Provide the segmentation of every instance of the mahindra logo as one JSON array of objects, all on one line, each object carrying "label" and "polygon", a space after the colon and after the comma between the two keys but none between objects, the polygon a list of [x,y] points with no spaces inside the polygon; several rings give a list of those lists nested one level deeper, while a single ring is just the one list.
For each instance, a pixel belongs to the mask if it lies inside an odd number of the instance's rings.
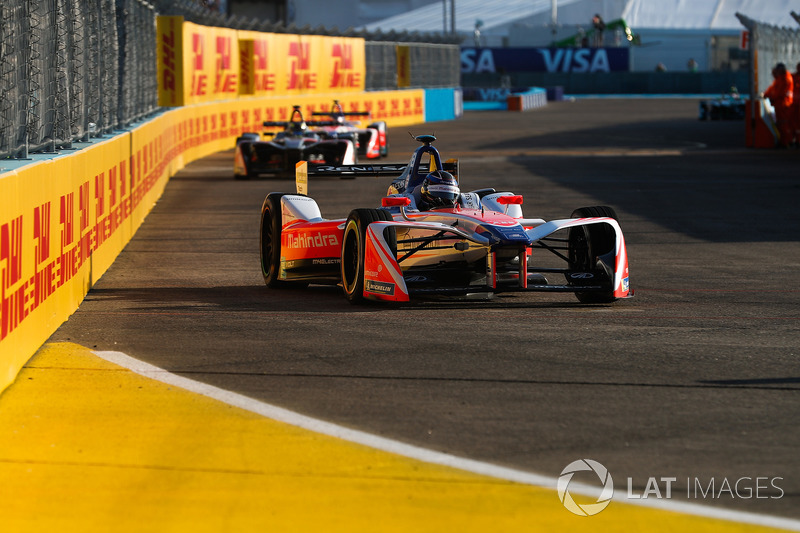
[{"label": "mahindra logo", "polygon": [[294,235],[290,234],[286,235],[287,246],[291,248],[311,248],[333,246],[338,246],[339,242],[336,235],[325,235],[319,232],[314,235]]}]

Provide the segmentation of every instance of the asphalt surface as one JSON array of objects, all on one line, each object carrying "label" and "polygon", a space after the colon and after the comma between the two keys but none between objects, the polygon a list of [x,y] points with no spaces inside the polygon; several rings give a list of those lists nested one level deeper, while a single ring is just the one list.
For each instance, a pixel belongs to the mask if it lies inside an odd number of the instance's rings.
[{"label": "asphalt surface", "polygon": [[[527,217],[565,218],[577,207],[608,204],[616,209],[626,238],[634,298],[609,305],[581,305],[572,295],[508,294],[489,301],[423,301],[400,307],[348,305],[338,287],[314,287],[301,291],[276,291],[264,287],[258,256],[260,207],[268,191],[293,192],[292,181],[268,179],[234,181],[231,150],[194,162],[175,176],[137,234],[78,310],[49,340],[74,342],[93,349],[120,351],[175,373],[340,424],[437,450],[552,476],[576,459],[590,458],[605,464],[618,486],[654,497],[652,477],[661,495],[672,477],[672,498],[778,516],[800,518],[800,362],[799,150],[747,150],[743,122],[699,122],[696,100],[658,100],[577,100],[523,113],[496,111],[468,112],[459,120],[389,130],[390,162],[405,162],[417,145],[408,134],[434,133],[443,158],[460,158],[462,190],[493,187],[524,195]],[[346,217],[351,208],[377,206],[389,183],[386,179],[314,180],[308,186],[326,218]]]}]

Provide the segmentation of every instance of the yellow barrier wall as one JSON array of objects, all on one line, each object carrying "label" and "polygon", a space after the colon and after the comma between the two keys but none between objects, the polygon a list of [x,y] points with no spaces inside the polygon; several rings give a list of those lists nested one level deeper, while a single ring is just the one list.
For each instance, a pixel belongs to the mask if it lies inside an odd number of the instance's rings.
[{"label": "yellow barrier wall", "polygon": [[159,105],[171,107],[234,99],[240,96],[272,96],[347,93],[357,94],[364,91],[366,74],[365,43],[363,38],[284,34],[236,30],[201,26],[187,22],[178,16],[159,16],[157,20],[158,45],[157,49]]},{"label": "yellow barrier wall", "polygon": [[127,134],[98,143],[89,150],[83,150],[62,158],[32,164],[0,177],[0,192],[3,219],[0,223],[0,273],[2,289],[2,316],[0,320],[0,388],[7,386],[24,363],[46,339],[77,307],[94,281],[102,275],[133,233],[128,212],[130,208],[130,190],[126,183],[129,139]]},{"label": "yellow barrier wall", "polygon": [[94,143],[90,147],[0,174],[0,392],[11,383],[23,365],[58,327],[75,311],[91,287],[106,271],[132,237],[164,190],[169,178],[190,162],[216,152],[233,148],[237,136],[246,131],[260,132],[264,120],[282,120],[288,118],[292,105],[300,105],[306,113],[330,110],[334,98],[339,99],[346,110],[371,110],[373,120],[385,120],[391,127],[424,123],[424,90],[370,93],[247,98],[173,109],[128,132]]}]

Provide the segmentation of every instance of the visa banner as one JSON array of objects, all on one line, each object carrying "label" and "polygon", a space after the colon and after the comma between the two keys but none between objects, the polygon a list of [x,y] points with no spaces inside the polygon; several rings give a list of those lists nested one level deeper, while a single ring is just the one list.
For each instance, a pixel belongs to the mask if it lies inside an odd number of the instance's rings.
[{"label": "visa banner", "polygon": [[461,73],[480,73],[484,72],[495,73],[524,72],[577,73],[614,72],[625,72],[630,70],[630,50],[626,48],[461,48]]}]

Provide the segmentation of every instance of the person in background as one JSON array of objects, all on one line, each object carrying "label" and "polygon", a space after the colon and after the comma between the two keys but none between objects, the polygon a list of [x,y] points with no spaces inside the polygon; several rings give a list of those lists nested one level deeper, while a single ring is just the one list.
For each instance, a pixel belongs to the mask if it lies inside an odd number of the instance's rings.
[{"label": "person in background", "polygon": [[793,77],[788,71],[784,63],[779,63],[772,69],[773,82],[762,95],[763,98],[767,98],[775,109],[776,123],[780,138],[778,142],[780,147],[789,147],[792,141],[794,122],[791,114],[793,110],[792,106],[794,86]]},{"label": "person in background", "polygon": [[698,68],[698,64],[696,60],[694,58],[690,58],[687,64],[687,68],[689,72],[697,72]]},{"label": "person in background", "polygon": [[592,19],[592,23],[594,28],[593,41],[593,47],[603,47],[603,34],[605,30],[606,26],[603,20],[599,14],[595,14]]},{"label": "person in background", "polygon": [[793,79],[793,97],[791,117],[793,121],[792,128],[794,138],[793,139],[793,146],[800,146],[800,63],[797,63],[795,71],[792,75]]}]

